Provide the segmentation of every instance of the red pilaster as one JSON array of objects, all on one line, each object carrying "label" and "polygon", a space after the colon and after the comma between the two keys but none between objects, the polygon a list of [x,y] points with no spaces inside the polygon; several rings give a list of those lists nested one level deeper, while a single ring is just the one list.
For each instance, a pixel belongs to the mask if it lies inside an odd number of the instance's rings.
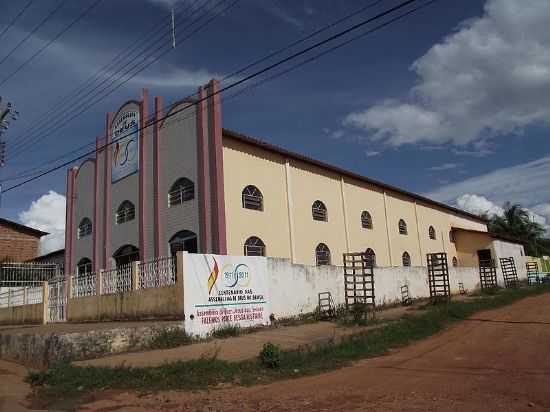
[{"label": "red pilaster", "polygon": [[104,252],[103,261],[103,269],[109,269],[110,248],[111,206],[111,153],[112,153],[110,144],[112,140],[111,128],[113,117],[112,113],[108,113],[106,117],[106,146],[103,152],[104,154],[104,207],[103,248]]},{"label": "red pilaster", "polygon": [[204,100],[206,92],[203,87],[199,87],[198,91],[199,101],[197,108],[198,142],[197,146],[198,162],[198,178],[199,188],[198,192],[199,210],[200,245],[200,253],[209,253],[209,238],[208,227],[209,217],[207,207],[208,196],[207,189],[207,173],[208,161],[207,138],[206,134],[207,126],[206,122],[207,120],[206,101]]},{"label": "red pilaster", "polygon": [[212,153],[210,170],[212,183],[211,188],[213,195],[212,209],[213,213],[213,234],[214,252],[221,254],[227,254],[226,239],[225,205],[224,198],[223,162],[222,124],[221,113],[221,104],[220,95],[217,93],[219,89],[219,81],[215,80],[211,80],[209,84],[209,92],[211,97],[209,98],[211,129],[211,153]]},{"label": "red pilaster", "polygon": [[142,99],[140,103],[140,125],[139,154],[139,238],[140,260],[145,260],[148,255],[146,249],[146,236],[145,232],[146,228],[146,175],[148,171],[147,163],[148,157],[146,153],[146,149],[148,146],[146,143],[146,138],[147,132],[145,128],[147,122],[148,112],[148,90],[144,88],[142,91]]},{"label": "red pilaster", "polygon": [[64,270],[66,277],[70,275],[72,270],[73,248],[73,239],[75,231],[74,216],[74,171],[72,168],[67,171],[66,206],[66,217],[65,240],[65,264]]},{"label": "red pilaster", "polygon": [[99,201],[100,197],[99,190],[99,156],[100,151],[99,148],[101,144],[100,137],[96,137],[96,147],[94,167],[94,206],[93,229],[92,233],[93,239],[93,256],[92,261],[93,267],[93,271],[96,272],[100,269],[101,266],[99,260],[99,243],[98,230],[100,225],[99,222],[100,215],[99,212],[100,208]]},{"label": "red pilaster", "polygon": [[154,151],[153,155],[154,159],[154,171],[153,175],[154,181],[154,228],[155,238],[154,242],[155,246],[155,257],[160,256],[163,252],[162,248],[161,233],[160,210],[161,206],[160,185],[161,178],[160,177],[160,166],[161,162],[160,155],[160,119],[162,116],[162,101],[161,97],[157,96],[155,98],[155,116],[153,129],[154,147]]}]

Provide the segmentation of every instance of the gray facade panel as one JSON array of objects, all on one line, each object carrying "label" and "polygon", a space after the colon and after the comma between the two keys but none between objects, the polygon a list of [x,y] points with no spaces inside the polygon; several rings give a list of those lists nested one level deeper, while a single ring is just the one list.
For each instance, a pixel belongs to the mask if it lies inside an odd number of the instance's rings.
[{"label": "gray facade panel", "polygon": [[[79,239],[77,235],[79,225],[83,218],[89,218],[93,225],[94,217],[94,192],[93,187],[95,168],[95,164],[93,160],[86,160],[80,167],[75,180],[74,203],[74,215],[75,226],[73,231],[74,247],[74,265],[77,265],[81,258],[87,258],[92,260],[93,256],[93,234]],[[70,273],[74,273],[76,268],[70,268]]]},{"label": "gray facade panel", "polygon": [[[161,249],[169,253],[167,246],[170,238],[180,230],[189,230],[197,234],[198,241],[200,241],[198,214],[198,178],[197,155],[197,119],[195,106],[192,106],[168,119],[160,126],[160,157],[161,161],[160,176],[160,192],[161,202],[160,215],[162,244]],[[190,179],[195,184],[195,199],[173,207],[168,208],[168,195],[170,188],[176,180],[183,177]],[[182,103],[173,108],[174,111],[189,105],[189,103]]]}]

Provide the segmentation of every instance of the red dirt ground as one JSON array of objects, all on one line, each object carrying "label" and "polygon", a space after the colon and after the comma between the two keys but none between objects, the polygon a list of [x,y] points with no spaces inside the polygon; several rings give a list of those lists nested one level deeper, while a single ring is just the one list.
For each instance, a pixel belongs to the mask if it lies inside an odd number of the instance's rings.
[{"label": "red dirt ground", "polygon": [[230,386],[222,389],[197,392],[170,391],[142,396],[132,392],[109,391],[97,394],[96,399],[82,406],[80,410],[93,411],[160,411],[169,410],[192,411],[294,411],[298,410],[331,411],[487,411],[550,410],[550,293],[525,299],[506,307],[477,314],[470,320],[464,321],[433,337],[393,352],[386,356],[360,361],[349,367],[320,375],[249,387]]}]

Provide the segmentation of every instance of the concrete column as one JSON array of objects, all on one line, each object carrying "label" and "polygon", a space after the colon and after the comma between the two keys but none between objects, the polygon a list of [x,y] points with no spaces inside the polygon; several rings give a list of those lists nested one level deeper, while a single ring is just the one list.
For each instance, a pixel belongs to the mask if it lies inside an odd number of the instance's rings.
[{"label": "concrete column", "polygon": [[178,251],[176,254],[176,313],[180,313],[183,319],[185,317],[184,308],[184,261],[187,257],[188,252],[184,251]]},{"label": "concrete column", "polygon": [[392,257],[391,241],[390,234],[390,228],[388,219],[387,204],[387,200],[386,191],[383,191],[384,208],[385,216],[386,227],[387,239],[388,248],[389,260],[389,267],[393,266]]},{"label": "concrete column", "polygon": [[49,296],[49,291],[48,282],[46,281],[44,282],[43,283],[43,309],[42,324],[47,324],[48,322],[48,316]]},{"label": "concrete column", "polygon": [[139,261],[135,261],[131,263],[132,281],[132,289],[134,290],[138,290],[139,288],[139,266],[140,262]]},{"label": "concrete column", "polygon": [[293,202],[292,191],[291,172],[289,159],[286,159],[285,164],[285,177],[287,200],[287,212],[289,224],[289,234],[291,261],[292,263],[296,263],[295,236],[295,229],[293,215]]},{"label": "concrete column", "polygon": [[24,287],[23,300],[23,305],[27,305],[28,299],[28,288],[26,287]]},{"label": "concrete column", "polygon": [[97,275],[96,282],[96,287],[97,295],[100,296],[103,294],[103,282],[104,270],[102,269],[100,269]]},{"label": "concrete column", "polygon": [[415,199],[414,204],[415,220],[416,224],[417,234],[419,253],[420,259],[420,266],[422,266],[423,260],[423,254],[421,244],[421,240],[419,224],[417,209],[417,203]]},{"label": "concrete column", "polygon": [[347,217],[346,206],[346,199],[345,195],[344,184],[345,184],[343,176],[341,176],[340,180],[341,194],[342,204],[342,208],[344,224],[344,228],[346,244],[346,250],[349,254],[350,250],[350,245],[348,227]]}]

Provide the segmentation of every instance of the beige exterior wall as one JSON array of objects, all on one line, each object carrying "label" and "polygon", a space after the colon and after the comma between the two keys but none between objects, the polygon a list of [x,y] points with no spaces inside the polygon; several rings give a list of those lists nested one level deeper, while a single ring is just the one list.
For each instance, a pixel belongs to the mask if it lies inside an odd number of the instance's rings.
[{"label": "beige exterior wall", "polygon": [[[341,265],[342,253],[349,251],[363,251],[371,247],[375,252],[378,266],[401,266],[403,252],[408,251],[413,266],[425,265],[425,253],[447,251],[450,260],[455,256],[460,260],[454,244],[450,242],[449,233],[453,227],[486,231],[486,225],[479,221],[392,191],[386,191],[379,187],[317,166],[243,141],[224,136],[224,175],[228,254],[242,255],[244,243],[249,236],[257,236],[265,243],[267,256],[288,258],[299,264],[315,264],[315,248],[320,243],[325,243],[331,251],[331,264]],[[242,207],[242,190],[248,185],[259,187],[264,199],[264,211],[247,210]],[[328,212],[328,222],[313,221],[310,208],[315,200],[320,200],[326,205]],[[372,215],[373,229],[361,228],[361,213],[365,210]],[[398,226],[399,218],[407,222],[408,234],[400,236]],[[436,231],[436,240],[429,239],[428,231],[431,224]]]},{"label": "beige exterior wall", "polygon": [[494,250],[493,249],[493,240],[490,236],[479,233],[464,232],[460,231],[455,233],[455,238],[458,248],[457,257],[461,266],[478,266],[479,262],[477,251],[480,250],[487,249],[491,250],[492,259],[496,259]]}]

